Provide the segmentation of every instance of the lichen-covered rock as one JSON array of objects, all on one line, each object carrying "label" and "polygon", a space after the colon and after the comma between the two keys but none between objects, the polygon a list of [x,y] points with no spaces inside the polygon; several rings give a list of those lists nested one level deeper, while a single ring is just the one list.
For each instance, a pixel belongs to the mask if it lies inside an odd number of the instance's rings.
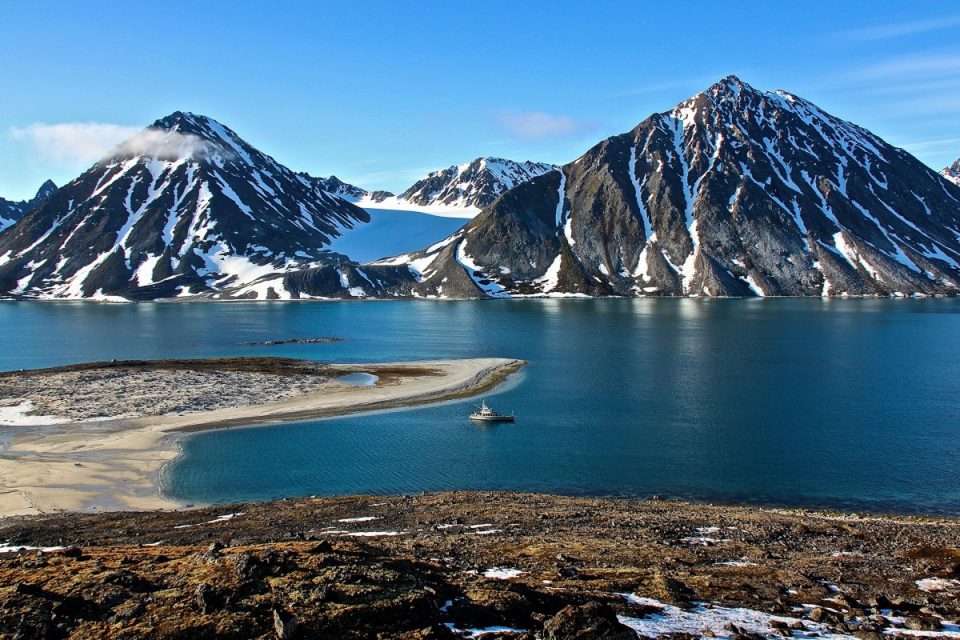
[{"label": "lichen-covered rock", "polygon": [[618,640],[636,640],[636,634],[633,630],[619,622],[614,610],[608,606],[595,602],[591,602],[583,605],[570,605],[559,612],[544,624],[543,630],[539,637],[545,640],[599,640],[603,639]]}]

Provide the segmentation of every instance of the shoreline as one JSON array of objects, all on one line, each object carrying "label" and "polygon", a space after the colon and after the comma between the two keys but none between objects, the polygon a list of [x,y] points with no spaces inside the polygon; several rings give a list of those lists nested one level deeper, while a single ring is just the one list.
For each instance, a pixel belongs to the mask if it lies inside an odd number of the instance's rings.
[{"label": "shoreline", "polygon": [[501,298],[485,297],[463,298],[417,297],[318,298],[266,299],[226,298],[198,295],[185,298],[171,298],[110,300],[89,298],[20,298],[0,297],[0,303],[71,303],[113,305],[218,303],[255,303],[260,304],[293,303],[343,303],[415,302],[440,303],[546,300],[627,300],[697,300],[701,301],[782,300],[862,301],[869,300],[953,300],[960,298],[960,291],[923,294],[916,292],[902,295],[860,294],[848,294],[821,296],[784,296],[780,295],[746,296],[649,295],[635,296],[568,294],[557,295],[543,294],[516,294]]},{"label": "shoreline", "polygon": [[160,494],[159,483],[164,467],[180,455],[179,439],[192,432],[293,422],[424,405],[467,397],[489,390],[526,365],[522,360],[493,358],[394,363],[322,365],[343,374],[354,372],[382,373],[382,383],[368,387],[341,385],[315,393],[308,393],[278,401],[193,412],[38,427],[29,426],[5,428],[14,433],[0,456],[0,520],[15,516],[47,514],[62,512],[97,512],[123,510],[171,510],[185,506]]}]

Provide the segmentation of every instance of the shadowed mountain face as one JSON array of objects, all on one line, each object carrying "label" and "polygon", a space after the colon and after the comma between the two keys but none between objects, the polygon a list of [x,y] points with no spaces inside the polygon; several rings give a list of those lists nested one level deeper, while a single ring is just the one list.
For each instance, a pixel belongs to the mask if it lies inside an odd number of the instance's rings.
[{"label": "shadowed mountain face", "polygon": [[344,259],[324,249],[343,231],[369,219],[365,211],[324,190],[322,182],[303,174],[296,174],[246,143],[232,130],[205,116],[178,112],[158,121],[54,194],[0,238],[0,292],[39,297],[85,298],[117,295],[137,299],[212,292],[230,287],[243,296],[242,285],[271,273],[302,269]]},{"label": "shadowed mountain face", "polygon": [[602,141],[578,160],[508,191],[453,236],[423,251],[382,262],[395,265],[406,264],[419,274],[419,294],[458,297],[534,295],[804,296],[956,293],[960,288],[960,189],[901,149],[894,148],[865,129],[829,115],[811,103],[786,92],[760,92],[730,76],[668,112],[652,115],[630,132]]},{"label": "shadowed mountain face", "polygon": [[30,200],[18,201],[11,201],[0,197],[0,231],[1,231],[12,225],[30,210],[40,205],[56,191],[57,187],[51,180],[47,180],[41,186],[34,197]]},{"label": "shadowed mountain face", "polygon": [[960,159],[959,159],[948,167],[944,168],[941,172],[942,175],[955,184],[960,185]]}]

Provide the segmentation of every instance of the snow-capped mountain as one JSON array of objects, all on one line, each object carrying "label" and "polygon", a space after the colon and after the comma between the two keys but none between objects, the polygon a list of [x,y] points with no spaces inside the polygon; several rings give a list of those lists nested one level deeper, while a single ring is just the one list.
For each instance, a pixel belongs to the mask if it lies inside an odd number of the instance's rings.
[{"label": "snow-capped mountain", "polygon": [[401,200],[420,206],[441,205],[465,209],[474,208],[479,209],[489,205],[503,193],[520,184],[557,168],[553,165],[530,161],[520,162],[499,158],[488,157],[476,159],[466,164],[456,165],[430,173],[415,183],[400,195]]},{"label": "snow-capped mountain", "polygon": [[960,187],[960,159],[959,159],[948,167],[944,168],[941,172],[943,176]]},{"label": "snow-capped mountain", "polygon": [[327,178],[315,178],[324,190],[332,194],[354,203],[362,201],[365,203],[379,203],[389,198],[393,198],[394,194],[390,192],[380,190],[370,192],[354,185],[343,182],[335,176],[332,175]]},{"label": "snow-capped mountain", "polygon": [[666,112],[650,116],[630,132],[604,140],[574,162],[511,189],[453,235],[419,252],[379,262],[384,265],[407,266],[418,274],[417,295],[455,297],[532,295],[813,296],[957,293],[960,289],[960,189],[901,149],[895,148],[865,129],[828,114],[810,102],[783,91],[761,92],[731,76]]},{"label": "snow-capped mountain", "polygon": [[0,231],[1,231],[12,225],[24,215],[28,211],[36,207],[52,195],[57,189],[56,185],[51,180],[47,180],[41,186],[34,197],[30,200],[18,201],[11,201],[0,197]]},{"label": "snow-capped mountain", "polygon": [[325,189],[362,207],[371,215],[370,223],[348,231],[333,242],[332,249],[362,262],[411,251],[449,235],[480,210],[482,203],[492,202],[500,194],[520,183],[555,167],[541,163],[517,162],[496,158],[480,158],[469,163],[434,172],[419,181],[399,197],[387,191],[368,191],[344,182],[333,176],[321,180]]},{"label": "snow-capped mountain", "polygon": [[[137,299],[215,292],[230,288],[234,295],[283,296],[281,292],[262,285],[264,277],[346,260],[325,248],[345,230],[369,220],[368,213],[326,190],[322,181],[289,170],[241,139],[236,133],[209,117],[177,112],[154,123],[51,196],[0,237],[0,293],[32,297],[81,298],[118,296]],[[244,291],[243,284],[256,280],[262,282],[258,290]]]}]

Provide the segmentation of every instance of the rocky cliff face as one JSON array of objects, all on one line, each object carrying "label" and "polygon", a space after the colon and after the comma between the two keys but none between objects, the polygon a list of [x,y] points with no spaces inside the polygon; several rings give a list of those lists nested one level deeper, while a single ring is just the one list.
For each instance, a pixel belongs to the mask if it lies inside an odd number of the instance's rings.
[{"label": "rocky cliff face", "polygon": [[901,149],[895,148],[865,129],[825,113],[814,104],[786,92],[761,92],[731,76],[667,112],[651,115],[630,132],[604,140],[575,161],[506,192],[457,233],[425,250],[382,263],[408,266],[417,273],[419,294],[458,297],[535,295],[778,296],[895,295],[955,293],[960,289],[960,189]]},{"label": "rocky cliff face", "polygon": [[0,231],[1,231],[11,226],[30,210],[40,205],[56,191],[57,187],[51,180],[47,180],[41,186],[34,197],[30,200],[18,201],[11,201],[0,197]]},{"label": "rocky cliff face", "polygon": [[[8,295],[55,298],[98,298],[114,296],[137,299],[213,293],[231,288],[237,295],[271,297],[269,286],[246,290],[243,286],[268,276],[345,261],[324,248],[344,230],[369,220],[368,213],[324,189],[326,183],[302,174],[296,174],[246,143],[233,131],[208,117],[178,112],[158,121],[55,193],[0,238],[0,291]],[[272,298],[285,295],[275,287]]]}]

